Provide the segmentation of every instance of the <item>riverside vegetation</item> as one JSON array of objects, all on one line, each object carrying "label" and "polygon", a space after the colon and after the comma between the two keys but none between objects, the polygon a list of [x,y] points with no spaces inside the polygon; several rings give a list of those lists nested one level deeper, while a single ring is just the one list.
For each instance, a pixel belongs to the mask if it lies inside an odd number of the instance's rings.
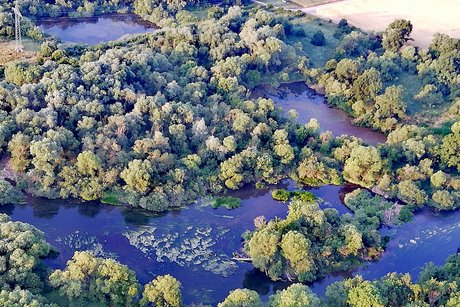
[{"label": "riverside vegetation", "polygon": [[[293,195],[287,218],[267,221],[262,218],[255,220],[256,230],[244,233],[244,251],[252,258],[254,266],[272,278],[311,281],[330,273],[355,267],[366,260],[378,259],[387,241],[379,233],[379,227],[409,220],[416,209],[428,206],[441,210],[454,210],[460,206],[460,120],[460,41],[439,33],[427,51],[406,44],[413,26],[409,21],[395,20],[384,33],[364,33],[343,20],[337,25],[296,12],[226,2],[219,6],[183,1],[172,2],[136,0],[132,1],[65,1],[52,4],[45,1],[22,1],[21,10],[26,17],[24,35],[41,42],[40,56],[30,62],[13,62],[0,69],[0,147],[7,180],[1,180],[0,204],[22,202],[21,190],[30,195],[51,198],[94,200],[139,207],[159,212],[180,208],[207,194],[218,195],[247,184],[264,187],[289,177],[302,184],[313,186],[349,182],[362,187],[346,196],[346,204],[354,213],[341,215],[334,209],[321,209],[308,194]],[[14,301],[25,297],[40,304],[44,299],[38,293],[58,289],[60,298],[81,303],[92,298],[100,302],[121,305],[131,304],[180,305],[179,283],[170,276],[159,277],[141,290],[132,271],[113,260],[96,258],[90,253],[77,253],[65,269],[44,277],[40,260],[52,251],[39,231],[4,218],[5,230],[16,225],[33,244],[24,238],[25,248],[31,252],[29,271],[17,274],[5,265],[2,295]],[[251,97],[252,89],[261,84],[277,85],[302,79],[326,95],[328,103],[349,113],[357,124],[387,133],[387,142],[372,146],[353,136],[335,136],[327,132],[321,133],[314,118],[306,125],[297,124],[295,111],[285,116],[271,99]],[[414,285],[407,276],[393,275],[371,283],[355,278],[332,287],[326,301],[336,305],[368,306],[394,306],[388,288],[400,285],[408,303],[434,305],[449,304],[457,299],[455,273],[441,273],[422,278]],[[161,30],[95,46],[65,45],[41,33],[32,20],[39,17],[60,16],[79,17],[118,11],[131,11],[160,26]],[[309,306],[323,303],[304,286],[295,285],[273,296],[268,304],[287,307],[294,296]],[[9,40],[13,36],[11,2],[0,0],[0,37]],[[259,298],[248,290],[235,290],[221,306],[238,306],[244,300],[257,306]],[[239,206],[237,199],[217,198],[214,205]],[[72,271],[81,270],[86,265],[84,281],[74,279]],[[5,261],[15,262],[12,252],[5,251]],[[292,195],[275,194],[285,201]],[[119,282],[110,275],[123,276]]]}]

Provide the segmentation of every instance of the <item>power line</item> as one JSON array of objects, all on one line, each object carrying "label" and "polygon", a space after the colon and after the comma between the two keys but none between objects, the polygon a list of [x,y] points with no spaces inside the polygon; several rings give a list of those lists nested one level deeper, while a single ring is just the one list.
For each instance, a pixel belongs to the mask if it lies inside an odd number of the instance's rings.
[{"label": "power line", "polygon": [[22,38],[21,33],[21,21],[23,18],[22,14],[21,14],[18,6],[16,5],[13,9],[13,10],[15,17],[15,36],[16,52],[21,53],[19,52],[23,52]]}]

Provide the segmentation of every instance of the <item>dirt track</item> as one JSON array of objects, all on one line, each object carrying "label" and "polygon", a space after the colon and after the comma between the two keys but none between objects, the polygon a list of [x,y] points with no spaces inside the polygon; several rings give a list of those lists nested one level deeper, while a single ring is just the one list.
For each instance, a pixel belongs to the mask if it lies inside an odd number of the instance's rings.
[{"label": "dirt track", "polygon": [[336,22],[343,18],[347,19],[350,23],[364,30],[381,31],[385,29],[394,19],[401,18],[411,20],[414,26],[412,37],[414,40],[414,44],[423,48],[427,48],[431,42],[433,35],[438,32],[444,33],[454,37],[460,38],[460,0],[345,0],[337,2],[331,3],[303,9],[301,10],[305,12],[326,19],[331,19]]}]

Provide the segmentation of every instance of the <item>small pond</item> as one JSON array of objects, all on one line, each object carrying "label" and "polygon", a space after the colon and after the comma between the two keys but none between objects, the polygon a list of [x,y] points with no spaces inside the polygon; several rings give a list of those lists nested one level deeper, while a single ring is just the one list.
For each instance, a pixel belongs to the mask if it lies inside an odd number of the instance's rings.
[{"label": "small pond", "polygon": [[58,37],[64,42],[77,43],[81,43],[93,45],[118,39],[125,35],[152,32],[158,28],[153,24],[143,20],[134,14],[112,14],[94,17],[82,18],[70,18],[64,17],[60,18],[42,19],[36,21],[37,26],[45,33]]}]

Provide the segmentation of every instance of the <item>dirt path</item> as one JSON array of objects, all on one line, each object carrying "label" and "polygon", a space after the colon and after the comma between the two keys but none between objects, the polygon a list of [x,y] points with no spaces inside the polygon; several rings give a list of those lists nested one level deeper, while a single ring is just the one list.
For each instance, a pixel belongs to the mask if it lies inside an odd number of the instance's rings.
[{"label": "dirt path", "polygon": [[415,45],[423,48],[427,48],[431,42],[433,35],[438,32],[444,33],[450,36],[460,38],[460,0],[344,0],[338,2],[330,3],[302,9],[305,12],[326,19],[331,19],[336,22],[343,18],[347,19],[351,24],[368,31],[382,31],[395,19],[402,18],[411,20],[414,26],[412,37]]}]

